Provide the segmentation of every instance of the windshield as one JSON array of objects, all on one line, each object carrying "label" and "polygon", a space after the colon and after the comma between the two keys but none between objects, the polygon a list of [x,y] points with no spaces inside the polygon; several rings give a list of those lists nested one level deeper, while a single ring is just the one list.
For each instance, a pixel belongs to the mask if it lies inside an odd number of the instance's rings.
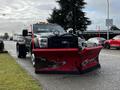
[{"label": "windshield", "polygon": [[102,38],[100,37],[96,39],[103,41],[106,39],[104,38]]},{"label": "windshield", "polygon": [[36,33],[48,33],[57,31],[61,33],[65,33],[65,31],[61,26],[54,24],[34,24],[33,27],[33,32]]},{"label": "windshield", "polygon": [[118,35],[113,38],[113,39],[118,40],[120,40],[120,35]]}]

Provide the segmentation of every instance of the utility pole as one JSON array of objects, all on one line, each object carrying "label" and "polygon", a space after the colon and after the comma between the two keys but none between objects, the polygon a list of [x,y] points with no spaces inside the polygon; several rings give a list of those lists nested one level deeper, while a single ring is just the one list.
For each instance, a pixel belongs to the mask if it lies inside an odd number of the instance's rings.
[{"label": "utility pole", "polygon": [[[109,0],[107,0],[107,19],[109,20],[110,19],[109,14]],[[108,30],[107,31],[107,41],[109,38],[109,24],[107,27]]]}]

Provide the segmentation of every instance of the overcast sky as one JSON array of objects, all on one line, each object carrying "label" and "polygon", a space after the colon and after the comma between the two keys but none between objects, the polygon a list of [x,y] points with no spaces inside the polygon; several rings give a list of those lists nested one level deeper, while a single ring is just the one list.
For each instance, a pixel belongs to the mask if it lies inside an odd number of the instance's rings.
[{"label": "overcast sky", "polygon": [[[7,31],[14,32],[20,32],[20,31],[23,27],[27,27],[26,24],[29,24],[40,20],[44,20],[49,17],[49,15],[54,7],[58,7],[58,4],[54,1],[56,0],[0,0],[0,32],[9,32]],[[96,26],[100,26],[101,29],[106,29],[105,22],[106,17],[107,19],[107,0],[86,0],[84,1],[88,3],[87,4],[84,10],[85,11],[87,16],[89,17],[92,22],[92,26],[91,24],[88,29],[96,29]],[[110,2],[110,18],[114,19],[114,24],[120,27],[119,20],[120,22],[120,11],[119,13],[120,5],[120,1],[118,0],[109,0]]]},{"label": "overcast sky", "polygon": [[[97,27],[95,26],[100,26],[101,29],[106,29],[105,22],[106,17],[107,19],[107,0],[85,0],[87,3],[86,8],[85,12],[86,10],[87,15],[91,20],[92,21],[92,25],[91,26],[90,25],[88,29],[94,29]],[[120,28],[120,11],[119,13],[120,5],[120,0],[109,0],[110,6],[109,10],[110,8],[110,19],[113,19],[113,24]]]}]

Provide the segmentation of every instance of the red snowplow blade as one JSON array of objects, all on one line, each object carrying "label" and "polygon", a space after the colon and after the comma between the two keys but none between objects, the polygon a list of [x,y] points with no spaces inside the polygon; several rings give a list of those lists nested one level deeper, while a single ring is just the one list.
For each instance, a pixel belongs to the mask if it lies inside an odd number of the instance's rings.
[{"label": "red snowplow blade", "polygon": [[[99,60],[99,55],[100,51],[102,48],[102,46],[97,46],[99,47],[89,48],[85,48],[85,49],[81,51],[77,48],[71,48],[49,49],[33,49],[33,53],[34,53],[36,57],[35,62],[35,72],[38,73],[38,72],[41,73],[82,73],[90,70],[97,67],[100,67]],[[41,61],[41,57],[43,60],[43,57],[46,63],[45,62],[43,66],[43,61]],[[50,66],[49,63],[52,63]]]}]

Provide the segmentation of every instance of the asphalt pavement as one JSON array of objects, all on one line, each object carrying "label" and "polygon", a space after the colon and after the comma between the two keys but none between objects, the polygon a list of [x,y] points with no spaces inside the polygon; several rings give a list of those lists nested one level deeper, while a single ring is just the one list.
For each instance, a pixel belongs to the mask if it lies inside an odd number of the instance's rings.
[{"label": "asphalt pavement", "polygon": [[8,51],[15,59],[21,66],[22,67],[28,72],[28,74],[32,75],[32,77],[38,81],[43,87],[44,90],[120,90],[120,50],[110,49],[112,50],[103,49],[100,54],[100,59],[101,69],[96,70],[89,73],[84,74],[80,75],[68,75],[44,74],[36,74],[34,73],[34,69],[31,63],[29,55],[28,55],[26,59],[19,59],[17,58],[15,46],[15,42],[11,41],[5,41],[5,47]]}]

